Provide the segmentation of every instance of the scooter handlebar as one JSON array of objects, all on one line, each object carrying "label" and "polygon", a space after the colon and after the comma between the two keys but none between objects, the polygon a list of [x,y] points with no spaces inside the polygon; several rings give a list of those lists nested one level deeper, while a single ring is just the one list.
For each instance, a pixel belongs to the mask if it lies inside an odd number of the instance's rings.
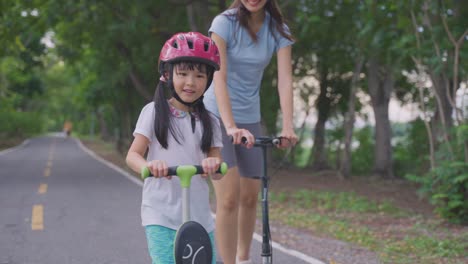
[{"label": "scooter handlebar", "polygon": [[[168,176],[186,176],[190,177],[197,174],[203,174],[204,172],[203,167],[199,165],[180,165],[178,166],[172,166],[168,168]],[[227,164],[223,161],[216,172],[221,174],[224,175],[226,174],[228,168]],[[147,177],[151,177],[153,176],[147,167],[144,167],[141,172],[141,177],[144,181]]]},{"label": "scooter handlebar", "polygon": [[[281,139],[282,141],[283,137],[256,137],[255,140],[254,145],[255,147],[268,146],[277,146],[281,145]],[[242,144],[246,144],[247,142],[247,138],[243,136],[241,140]]]}]

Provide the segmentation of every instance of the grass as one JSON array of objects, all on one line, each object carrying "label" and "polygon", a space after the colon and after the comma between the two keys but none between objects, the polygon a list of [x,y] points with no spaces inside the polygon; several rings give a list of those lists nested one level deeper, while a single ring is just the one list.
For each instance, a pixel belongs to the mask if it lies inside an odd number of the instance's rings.
[{"label": "grass", "polygon": [[376,252],[384,263],[465,263],[468,256],[468,235],[467,231],[456,234],[451,230],[445,227],[443,221],[435,222],[396,207],[389,202],[378,203],[351,192],[339,192],[299,190],[290,193],[282,192],[270,192],[270,219],[280,222],[289,226],[307,230],[319,236],[330,237],[361,246]]}]

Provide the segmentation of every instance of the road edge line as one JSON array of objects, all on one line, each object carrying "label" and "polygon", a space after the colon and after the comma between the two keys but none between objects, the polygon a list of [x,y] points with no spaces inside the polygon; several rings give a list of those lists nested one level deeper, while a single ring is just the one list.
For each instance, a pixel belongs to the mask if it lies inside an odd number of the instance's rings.
[{"label": "road edge line", "polygon": [[19,145],[0,151],[0,156],[17,150],[27,145],[28,143],[29,145],[30,139],[27,139],[24,141]]},{"label": "road edge line", "polygon": [[143,186],[143,182],[124,170],[110,162],[104,159],[98,155],[93,151],[87,148],[82,143],[79,139],[75,138],[74,139],[83,151],[87,152],[86,153],[102,163],[115,170],[124,176],[131,181],[135,183],[140,186]]}]

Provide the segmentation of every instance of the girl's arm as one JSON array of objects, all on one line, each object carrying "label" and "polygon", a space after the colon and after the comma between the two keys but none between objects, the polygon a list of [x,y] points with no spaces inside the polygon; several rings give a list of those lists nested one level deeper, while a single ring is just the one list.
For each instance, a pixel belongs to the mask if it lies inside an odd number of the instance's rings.
[{"label": "girl's arm", "polygon": [[[130,147],[126,157],[126,162],[129,167],[137,173],[141,173],[142,168],[147,167],[150,171],[155,177],[163,177],[167,175],[168,171],[168,167],[165,161],[157,160],[147,162],[144,157],[146,151],[150,143],[148,139],[144,136],[140,134],[136,134],[131,146]],[[167,178],[171,178],[169,175]]]},{"label": "girl's arm", "polygon": [[233,117],[231,104],[227,87],[227,50],[225,41],[220,36],[215,33],[211,33],[211,37],[216,44],[218,48],[220,56],[220,70],[215,72],[214,77],[214,90],[219,111],[222,120],[227,133],[229,135],[233,137],[233,144],[240,144],[242,137],[246,137],[248,142],[247,146],[248,148],[253,147],[254,137],[248,130],[244,129],[239,129],[236,125]]},{"label": "girl's arm", "polygon": [[219,174],[215,173],[216,171],[219,167],[221,163],[221,152],[219,147],[211,147],[209,151],[206,158],[202,161],[202,166],[205,172],[206,172],[206,176],[210,175],[212,179],[217,180],[219,180],[222,176]]},{"label": "girl's arm", "polygon": [[147,165],[147,161],[145,160],[144,156],[149,144],[149,140],[144,136],[140,134],[135,134],[135,137],[130,147],[126,157],[126,162],[129,167],[136,172],[139,173],[141,172],[141,169]]},{"label": "girl's arm", "polygon": [[286,147],[289,143],[293,145],[297,143],[297,136],[294,131],[293,120],[293,98],[292,75],[292,67],[291,63],[292,53],[292,47],[289,45],[278,50],[277,54],[278,72],[278,90],[280,101],[281,108],[282,112],[282,129],[281,136],[289,139],[289,142],[284,142],[285,144],[282,146]]}]

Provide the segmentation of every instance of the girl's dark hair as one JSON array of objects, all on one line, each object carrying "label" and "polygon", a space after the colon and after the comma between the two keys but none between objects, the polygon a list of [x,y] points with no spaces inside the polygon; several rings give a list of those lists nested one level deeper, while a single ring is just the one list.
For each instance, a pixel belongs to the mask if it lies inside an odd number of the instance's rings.
[{"label": "girl's dark hair", "polygon": [[[174,65],[181,65],[185,68],[192,69],[196,68],[201,71],[206,71],[209,80],[213,78],[214,69],[210,66],[200,63],[186,61],[188,62],[179,62],[174,64],[168,63],[164,66],[164,72],[169,73],[168,82],[160,81],[154,94],[155,119],[154,126],[155,136],[163,148],[168,149],[168,134],[169,131],[179,145],[183,140],[183,133],[173,123],[174,118],[170,111],[168,100],[171,97],[174,90],[172,79]],[[202,133],[201,150],[207,154],[211,147],[213,135],[212,118],[211,116],[204,106],[203,100],[199,100],[190,110],[191,114],[197,115],[201,122],[203,134]]]},{"label": "girl's dark hair", "polygon": [[[277,32],[279,32],[281,36],[291,41],[295,41],[291,33],[285,30],[284,26],[285,20],[275,0],[267,0],[266,5],[265,3],[264,9],[270,14],[271,18],[268,25],[271,31],[275,32],[271,29],[275,28]],[[247,30],[252,39],[256,42],[257,40],[257,36],[255,32],[248,26],[248,20],[250,13],[244,6],[240,0],[235,0],[228,9],[236,9],[239,11],[227,16],[235,16],[241,26]],[[274,34],[274,35],[276,39],[276,35]]]}]

